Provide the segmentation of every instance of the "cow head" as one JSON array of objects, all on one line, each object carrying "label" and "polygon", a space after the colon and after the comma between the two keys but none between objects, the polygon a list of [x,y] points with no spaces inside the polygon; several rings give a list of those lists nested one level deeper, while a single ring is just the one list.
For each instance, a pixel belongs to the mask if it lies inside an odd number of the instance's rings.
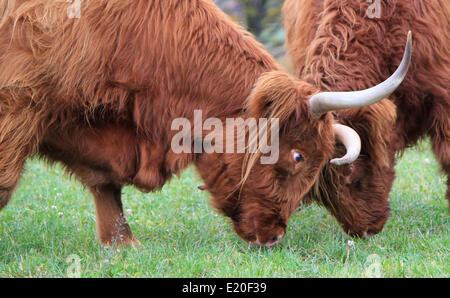
[{"label": "cow head", "polygon": [[[257,245],[270,246],[279,242],[285,234],[288,220],[299,205],[302,199],[314,183],[321,169],[332,157],[336,140],[345,145],[347,153],[344,157],[332,160],[331,163],[337,165],[351,164],[358,158],[362,144],[357,133],[350,128],[335,123],[329,111],[367,106],[376,103],[389,96],[401,83],[406,75],[411,57],[411,37],[410,35],[403,60],[397,71],[386,81],[370,89],[353,92],[332,92],[320,93],[311,85],[284,73],[276,71],[262,74],[249,97],[246,116],[250,118],[279,119],[279,126],[277,132],[273,132],[269,124],[266,128],[266,134],[278,133],[279,138],[278,159],[270,164],[263,164],[260,159],[265,156],[260,150],[256,153],[207,155],[198,162],[198,168],[205,182],[205,188],[213,195],[213,206],[232,219],[234,229],[240,237],[249,242]],[[246,133],[248,149],[252,143],[251,135]]]}]

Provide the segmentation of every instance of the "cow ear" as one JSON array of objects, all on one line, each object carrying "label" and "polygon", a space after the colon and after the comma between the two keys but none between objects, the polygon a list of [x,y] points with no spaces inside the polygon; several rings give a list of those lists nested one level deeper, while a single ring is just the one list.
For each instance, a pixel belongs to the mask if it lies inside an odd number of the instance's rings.
[{"label": "cow ear", "polygon": [[308,100],[317,90],[311,85],[303,81],[299,80],[288,74],[277,71],[265,72],[260,76],[247,100],[247,111],[250,117],[256,118],[278,118],[283,127],[292,118],[295,122],[311,118]]},{"label": "cow ear", "polygon": [[288,119],[291,114],[295,111],[299,98],[298,89],[297,87],[298,83],[296,79],[289,75],[278,71],[265,72],[260,76],[247,100],[247,110],[250,116],[256,118],[278,118],[282,121]]}]

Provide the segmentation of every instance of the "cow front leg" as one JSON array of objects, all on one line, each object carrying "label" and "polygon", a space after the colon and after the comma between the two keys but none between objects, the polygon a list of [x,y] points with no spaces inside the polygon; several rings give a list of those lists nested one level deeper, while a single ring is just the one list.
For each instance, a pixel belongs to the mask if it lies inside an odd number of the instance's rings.
[{"label": "cow front leg", "polygon": [[29,146],[21,146],[17,144],[13,140],[3,137],[4,132],[0,132],[0,137],[0,154],[0,211],[6,206],[11,198],[13,192],[18,184],[27,157],[31,155]]},{"label": "cow front leg", "polygon": [[450,120],[447,113],[441,117],[445,119],[441,120],[436,116],[435,123],[437,123],[430,133],[431,137],[431,141],[433,150],[437,159],[440,164],[445,175],[447,175],[447,187],[446,198],[448,201],[448,209],[450,212]]},{"label": "cow front leg", "polygon": [[8,204],[14,190],[18,184],[26,159],[34,154],[43,132],[39,127],[41,120],[31,108],[17,111],[11,111],[11,107],[5,104],[12,101],[8,92],[0,92],[0,185],[0,211]]},{"label": "cow front leg", "polygon": [[96,219],[98,237],[101,243],[107,246],[120,245],[131,246],[134,248],[140,246],[140,242],[136,239],[134,237],[123,213],[123,208],[121,198],[121,186],[110,184],[105,185],[98,185],[90,188],[95,200],[96,211],[97,221]]},{"label": "cow front leg", "polygon": [[1,162],[6,158],[0,157],[1,168],[0,169],[0,211],[6,206],[11,198],[13,192],[17,185],[20,178],[21,174],[24,164],[24,160],[13,161],[8,165]]}]

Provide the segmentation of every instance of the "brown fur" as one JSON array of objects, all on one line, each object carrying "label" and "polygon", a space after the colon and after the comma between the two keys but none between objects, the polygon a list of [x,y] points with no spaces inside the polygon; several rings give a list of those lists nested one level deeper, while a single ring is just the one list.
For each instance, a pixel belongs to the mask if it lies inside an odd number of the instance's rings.
[{"label": "brown fur", "polygon": [[[336,216],[345,230],[351,234],[361,235],[380,232],[388,215],[388,196],[394,177],[394,154],[414,144],[423,136],[430,136],[435,154],[445,173],[450,176],[450,98],[449,89],[450,59],[450,2],[445,0],[422,1],[418,0],[381,0],[382,14],[380,19],[366,17],[366,11],[370,4],[361,0],[287,0],[283,7],[289,52],[293,60],[296,74],[321,89],[348,91],[371,87],[387,78],[400,63],[408,29],[413,32],[413,55],[411,68],[405,81],[390,98],[396,104],[398,116],[394,125],[389,126],[395,109],[385,102],[357,111],[336,113],[336,119],[354,127],[363,138],[363,154],[354,166],[353,174],[346,178],[345,170],[329,168],[322,171],[320,183],[315,186],[315,192],[311,196],[320,201]],[[450,180],[448,180],[447,200],[450,199]]]},{"label": "brown fur", "polygon": [[[122,243],[137,244],[123,215],[120,192],[123,185],[134,185],[144,191],[151,191],[162,187],[166,181],[194,162],[213,198],[213,205],[232,219],[236,232],[246,240],[269,244],[284,234],[288,219],[316,179],[322,166],[329,160],[334,150],[333,120],[330,113],[318,120],[313,119],[308,112],[307,99],[319,90],[280,71],[273,59],[252,36],[237,26],[209,0],[120,1],[112,0],[83,1],[81,19],[69,19],[65,11],[70,4],[63,0],[54,1],[40,0],[31,1],[9,0],[0,3],[0,158],[0,209],[6,205],[19,179],[25,159],[37,154],[51,161],[59,161],[89,188],[95,198],[99,239],[104,244]],[[175,154],[170,147],[172,137],[176,132],[170,130],[173,119],[180,117],[192,119],[195,109],[202,109],[204,118],[249,117],[280,117],[280,161],[274,165],[262,165],[258,162],[242,164],[255,158],[248,154]],[[294,165],[291,149],[302,151],[305,160]]]}]

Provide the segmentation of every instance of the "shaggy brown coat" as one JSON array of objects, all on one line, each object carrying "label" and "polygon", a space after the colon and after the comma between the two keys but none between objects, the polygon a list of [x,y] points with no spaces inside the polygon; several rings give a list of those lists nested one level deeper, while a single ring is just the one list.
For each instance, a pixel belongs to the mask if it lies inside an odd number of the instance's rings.
[{"label": "shaggy brown coat", "polygon": [[[394,154],[417,143],[420,138],[430,135],[433,149],[446,175],[450,176],[450,42],[450,2],[445,0],[422,1],[418,0],[381,0],[381,18],[369,18],[366,12],[371,4],[361,0],[286,0],[283,8],[289,53],[293,60],[296,74],[320,89],[348,91],[366,88],[383,80],[396,68],[402,57],[402,49],[408,30],[412,31],[414,36],[412,65],[409,74],[404,82],[390,98],[397,107],[397,116],[394,126],[389,125],[395,115],[394,107],[387,101],[360,110],[335,113],[336,119],[354,128],[363,137],[363,151],[361,157],[348,173],[327,169],[322,170],[320,181],[310,196],[323,203],[339,221],[346,232],[362,236],[380,232],[389,214],[387,198],[394,178]],[[448,188],[446,197],[450,200],[450,181],[448,177],[447,184]]]},{"label": "shaggy brown coat", "polygon": [[[122,212],[121,189],[123,185],[133,185],[146,192],[161,188],[169,178],[194,162],[205,183],[215,207],[232,219],[235,230],[245,240],[262,244],[274,244],[284,235],[288,219],[313,184],[324,164],[329,161],[334,151],[333,119],[330,112],[318,120],[310,115],[307,99],[319,91],[312,86],[280,71],[276,63],[254,38],[237,26],[209,0],[120,1],[112,0],[82,1],[81,18],[68,18],[66,0],[8,1],[0,2],[0,129],[0,210],[7,204],[19,180],[25,160],[30,156],[39,155],[51,161],[59,161],[89,188],[95,198],[98,235],[103,244],[121,243],[137,244]],[[192,121],[195,109],[203,110],[203,118],[215,117],[220,119],[241,117],[280,118],[280,160],[274,165],[255,164],[250,168],[245,166],[252,158],[245,154],[175,154],[171,149],[171,138],[178,132],[170,130],[174,118],[184,117]],[[292,149],[301,152],[304,159],[299,161],[292,160]],[[245,171],[247,175],[245,184],[240,183]]]}]

